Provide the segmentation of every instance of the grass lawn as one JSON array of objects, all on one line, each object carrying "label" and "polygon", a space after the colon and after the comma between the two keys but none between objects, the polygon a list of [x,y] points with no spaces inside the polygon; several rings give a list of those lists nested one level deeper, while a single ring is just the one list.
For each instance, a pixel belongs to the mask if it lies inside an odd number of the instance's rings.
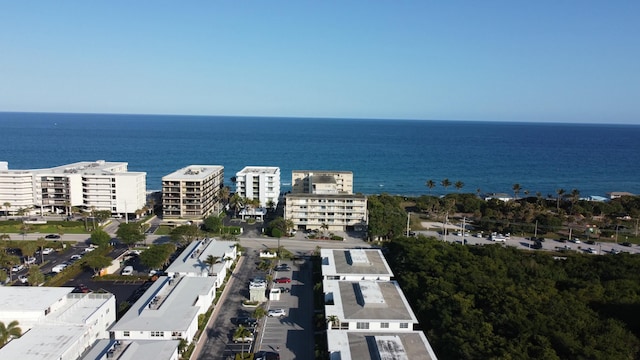
[{"label": "grass lawn", "polygon": [[[85,230],[84,222],[74,221],[48,221],[47,224],[28,224],[27,233],[58,234],[84,234],[89,232]],[[22,222],[12,221],[0,221],[0,233],[21,233],[23,226]]]}]

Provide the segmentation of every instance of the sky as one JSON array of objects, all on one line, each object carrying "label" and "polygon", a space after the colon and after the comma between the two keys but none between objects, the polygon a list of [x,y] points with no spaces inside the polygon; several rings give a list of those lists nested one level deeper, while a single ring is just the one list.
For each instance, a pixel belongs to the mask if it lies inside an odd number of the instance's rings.
[{"label": "sky", "polygon": [[47,1],[35,2],[0,0],[0,111],[212,115],[416,119],[640,124],[640,0],[437,1],[330,1]]}]

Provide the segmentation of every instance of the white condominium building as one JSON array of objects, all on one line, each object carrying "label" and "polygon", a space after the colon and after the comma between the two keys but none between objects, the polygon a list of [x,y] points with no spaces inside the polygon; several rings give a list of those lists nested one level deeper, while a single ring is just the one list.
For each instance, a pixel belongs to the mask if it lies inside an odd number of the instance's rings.
[{"label": "white condominium building", "polygon": [[261,207],[269,207],[269,205],[277,206],[280,190],[280,169],[276,167],[249,166],[244,168],[236,174],[236,193],[244,198],[253,199],[259,199]]},{"label": "white condominium building", "polygon": [[351,172],[343,171],[292,171],[292,194],[286,194],[285,219],[292,220],[296,229],[301,230],[319,230],[340,231],[365,230],[368,221],[367,208],[367,198],[363,195],[352,193],[353,185],[353,176]]},{"label": "white condominium building", "polygon": [[163,218],[203,218],[213,213],[218,214],[221,210],[220,194],[223,187],[224,174],[224,170],[223,166],[213,165],[190,165],[163,177],[162,180],[162,196]]},{"label": "white condominium building", "polygon": [[[34,208],[47,209],[53,211],[57,209],[66,210],[70,207],[98,210],[107,210],[113,213],[133,213],[146,205],[146,172],[128,172],[128,162],[107,162],[103,160],[98,160],[94,162],[79,162],[50,168],[25,170],[9,170],[7,162],[0,162],[0,203],[3,211],[14,214],[23,209]],[[9,204],[8,208],[3,204]]]}]

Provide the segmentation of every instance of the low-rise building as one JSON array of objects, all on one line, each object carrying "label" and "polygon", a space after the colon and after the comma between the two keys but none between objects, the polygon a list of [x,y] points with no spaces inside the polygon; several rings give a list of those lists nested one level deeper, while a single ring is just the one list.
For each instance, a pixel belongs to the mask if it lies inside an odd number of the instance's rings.
[{"label": "low-rise building", "polygon": [[325,312],[327,319],[327,335],[330,358],[343,360],[352,359],[437,359],[423,331],[419,331],[419,323],[398,283],[392,279],[393,274],[379,249],[321,249]]},{"label": "low-rise building", "polygon": [[219,214],[222,209],[220,196],[223,187],[224,175],[224,167],[216,165],[190,165],[163,177],[162,180],[162,201],[163,217],[167,219],[187,218],[188,219],[199,219],[207,216],[211,214]]},{"label": "low-rise building", "polygon": [[[170,276],[214,277],[216,287],[222,286],[227,274],[238,255],[236,242],[230,241],[222,241],[209,238],[195,241],[189,244],[166,270],[166,273]],[[211,266],[206,262],[210,255],[216,259],[216,263]]]},{"label": "low-rise building", "polygon": [[278,203],[280,192],[280,169],[277,167],[253,166],[248,166],[236,173],[236,193],[240,196],[249,199],[258,199],[260,203],[260,207],[276,207]]},{"label": "low-rise building", "polygon": [[190,343],[198,330],[198,316],[205,313],[212,304],[215,297],[215,277],[193,277],[176,275],[175,277],[165,276],[158,278],[148,290],[138,299],[121,319],[110,329],[111,339],[120,340],[176,340],[183,339]]},{"label": "low-rise building", "polygon": [[12,340],[0,349],[0,359],[41,360],[78,359],[97,339],[105,339],[109,337],[108,328],[115,323],[116,315],[115,296],[108,293],[73,293],[73,288],[63,287],[0,287],[0,320],[6,324],[17,319],[23,333],[22,337]]}]

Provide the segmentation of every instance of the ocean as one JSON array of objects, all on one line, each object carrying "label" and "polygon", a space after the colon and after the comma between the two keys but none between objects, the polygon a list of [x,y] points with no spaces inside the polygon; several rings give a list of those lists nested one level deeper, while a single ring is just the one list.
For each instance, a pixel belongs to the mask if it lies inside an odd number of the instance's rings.
[{"label": "ocean", "polygon": [[[385,193],[412,196],[432,193],[439,195],[457,191],[453,185],[446,189],[439,184],[444,178],[465,184],[459,192],[474,193],[512,193],[513,184],[521,185],[520,197],[527,191],[531,194],[555,195],[557,189],[579,189],[581,196],[596,195],[603,196],[610,191],[626,191],[640,195],[640,125],[626,125],[497,122],[286,118],[88,114],[38,113],[5,113],[0,113],[0,161],[7,161],[10,169],[45,168],[80,161],[108,160],[128,162],[130,171],[147,172],[147,190],[160,190],[161,177],[189,164],[222,165],[225,169],[225,183],[234,189],[230,179],[245,166],[280,166],[283,192],[290,189],[291,170],[346,170],[354,173],[354,191],[365,194]],[[431,192],[424,184],[430,179],[438,184]]]}]

